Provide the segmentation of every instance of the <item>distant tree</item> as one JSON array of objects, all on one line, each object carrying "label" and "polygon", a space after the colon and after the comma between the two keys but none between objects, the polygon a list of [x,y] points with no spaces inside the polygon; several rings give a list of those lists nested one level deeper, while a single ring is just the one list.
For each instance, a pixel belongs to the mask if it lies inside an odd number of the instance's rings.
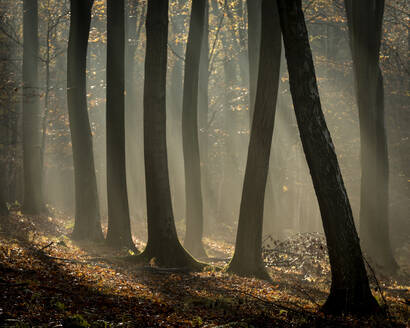
[{"label": "distant tree", "polygon": [[156,263],[161,266],[182,267],[196,267],[200,266],[182,246],[178,239],[173,214],[169,182],[166,134],[166,83],[168,28],[168,0],[148,0],[148,6],[146,24],[146,46],[144,92],[144,151],[147,207],[148,239],[146,249],[137,259],[148,261],[155,258]]},{"label": "distant tree", "polygon": [[359,1],[345,0],[355,77],[356,94],[359,112],[361,149],[361,190],[360,213],[360,234],[362,245],[373,260],[388,269],[395,271],[398,266],[393,256],[390,244],[388,200],[389,168],[387,144],[384,115],[384,96],[383,77],[379,65],[379,56],[381,40],[384,5],[384,0],[365,0]]},{"label": "distant tree", "polygon": [[[0,152],[0,216],[8,215],[8,209],[6,205],[6,178],[4,173],[6,172],[4,162],[2,156],[2,152]],[[0,145],[3,146],[4,148],[4,145]]]},{"label": "distant tree", "polygon": [[67,86],[68,108],[72,145],[74,170],[75,192],[75,224],[72,237],[76,239],[102,240],[103,236],[100,223],[99,203],[97,189],[93,150],[92,137],[87,107],[86,84],[86,63],[88,40],[91,18],[91,11],[94,0],[71,0],[71,9],[67,63]]},{"label": "distant tree", "polygon": [[199,73],[202,42],[204,35],[206,0],[193,0],[192,4],[191,17],[186,52],[183,97],[182,120],[182,131],[185,179],[186,211],[186,231],[184,245],[195,257],[202,257],[206,256],[202,241],[203,231],[203,208],[199,145],[198,114],[198,95]]},{"label": "distant tree", "polygon": [[38,36],[38,4],[37,0],[24,0],[23,5],[23,37],[24,41],[23,46],[23,151],[24,173],[24,197],[23,212],[30,214],[39,214],[45,209],[43,201],[42,190],[42,168],[41,147],[40,114],[40,92],[38,76],[39,43]]},{"label": "distant tree", "polygon": [[269,162],[276,107],[279,78],[281,50],[281,34],[276,2],[269,0],[262,0],[260,60],[255,103],[255,108],[252,121],[251,133],[242,196],[234,255],[228,267],[228,271],[247,276],[253,276],[264,279],[270,279],[269,275],[266,270],[262,258],[262,238],[264,198],[269,166]]},{"label": "distant tree", "polygon": [[[237,83],[237,64],[239,63],[232,55],[232,49],[239,49],[236,40],[236,36],[230,24],[225,23],[221,33],[223,71],[222,108],[222,122],[221,126],[224,133],[222,160],[221,176],[218,189],[217,222],[221,224],[230,225],[233,221],[237,214],[236,203],[233,201],[232,192],[238,190],[241,184],[241,176],[238,163],[238,154],[235,142],[236,130],[238,127],[238,116],[234,108],[234,98],[236,97],[234,85]],[[222,17],[232,15],[227,13],[232,9],[228,0],[224,0],[222,8],[217,10]],[[219,7],[216,3],[215,7]]]},{"label": "distant tree", "polygon": [[125,51],[125,11],[124,0],[107,0],[107,7],[107,107],[106,111],[107,147],[107,190],[108,212],[108,227],[106,240],[109,245],[119,248],[124,247],[134,248],[131,231],[126,179],[125,144],[125,97],[124,93],[125,87],[125,73],[124,69]]},{"label": "distant tree", "polygon": [[301,7],[301,0],[278,0],[278,5],[288,67],[291,92],[302,144],[313,182],[321,213],[328,249],[332,279],[330,294],[326,302],[323,306],[324,311],[334,313],[369,313],[379,309],[378,303],[371,293],[358,238],[348,197],[344,185],[333,143],[322,112],[311,51],[303,13]]},{"label": "distant tree", "polygon": [[[12,122],[12,117],[10,108],[12,108],[14,99],[9,89],[12,85],[10,82],[11,78],[9,60],[12,53],[10,42],[5,36],[3,31],[5,28],[3,21],[0,19],[0,46],[2,58],[0,62],[0,216],[7,215],[8,211],[6,204],[10,197],[7,193],[10,179],[7,168],[10,161],[7,160],[10,143],[10,135],[17,132],[17,127]],[[8,8],[8,4],[0,3],[0,17],[4,16]]]}]

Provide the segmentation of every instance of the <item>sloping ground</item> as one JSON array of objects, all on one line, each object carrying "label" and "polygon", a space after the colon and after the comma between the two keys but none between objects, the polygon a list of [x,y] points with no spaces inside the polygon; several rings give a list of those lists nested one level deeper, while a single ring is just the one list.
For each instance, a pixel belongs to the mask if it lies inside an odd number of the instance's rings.
[{"label": "sloping ground", "polygon": [[[185,273],[171,269],[161,269],[153,267],[138,267],[119,260],[127,251],[116,253],[101,245],[74,244],[67,236],[70,222],[67,218],[27,217],[15,212],[10,218],[0,218],[0,326],[11,327],[180,327],[405,327],[409,320],[409,284],[404,273],[400,283],[384,278],[380,281],[383,297],[378,290],[374,292],[380,302],[387,301],[389,316],[361,319],[348,317],[338,318],[326,316],[318,312],[319,304],[323,303],[328,292],[329,282],[329,269],[322,237],[318,235],[299,235],[282,243],[266,240],[264,254],[274,282],[269,283],[254,279],[246,279],[226,274],[215,268],[199,273]],[[215,264],[223,265],[232,252],[232,246],[213,240],[205,239],[209,253],[216,256]],[[143,246],[139,240],[135,240],[139,247]]]}]

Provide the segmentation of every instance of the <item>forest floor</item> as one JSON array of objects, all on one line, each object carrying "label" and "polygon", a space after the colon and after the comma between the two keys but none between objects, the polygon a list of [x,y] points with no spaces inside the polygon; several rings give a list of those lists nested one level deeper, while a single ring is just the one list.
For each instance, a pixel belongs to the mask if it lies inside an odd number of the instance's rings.
[{"label": "forest floor", "polygon": [[[273,282],[268,282],[229,275],[218,269],[226,264],[233,251],[233,245],[205,238],[205,244],[213,265],[207,271],[196,273],[187,273],[152,267],[138,267],[119,260],[120,256],[128,255],[129,251],[115,252],[102,245],[74,243],[69,237],[69,219],[61,217],[24,216],[18,210],[6,218],[0,218],[0,327],[251,327],[408,327],[410,320],[409,246],[405,248],[398,259],[403,268],[395,279],[378,274],[377,280],[370,274],[370,278],[375,297],[387,310],[387,315],[363,318],[326,316],[318,310],[325,300],[330,286],[330,273],[324,240],[320,234],[299,234],[281,243],[267,237],[264,242],[264,257]],[[134,239],[138,248],[142,249],[143,241]]]}]

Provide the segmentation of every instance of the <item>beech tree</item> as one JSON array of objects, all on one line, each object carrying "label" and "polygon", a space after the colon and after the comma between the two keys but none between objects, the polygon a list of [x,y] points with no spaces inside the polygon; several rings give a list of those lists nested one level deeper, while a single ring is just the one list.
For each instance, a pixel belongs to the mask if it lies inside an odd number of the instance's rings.
[{"label": "beech tree", "polygon": [[247,0],[248,20],[248,47],[249,69],[249,109],[250,117],[252,118],[255,105],[255,100],[257,87],[258,77],[258,73],[261,39],[261,19],[262,11],[261,13],[262,0]]},{"label": "beech tree", "polygon": [[209,200],[211,196],[209,177],[209,138],[208,115],[208,100],[209,92],[208,94],[209,74],[209,4],[206,0],[205,9],[205,14],[203,34],[199,67],[198,98],[198,118],[200,159],[201,179],[203,206],[203,210],[204,224],[207,220],[207,214],[209,216],[209,211],[205,211],[209,208],[210,204]]},{"label": "beech tree", "polygon": [[45,209],[42,194],[42,170],[41,147],[40,110],[40,91],[38,75],[39,42],[38,37],[38,4],[37,0],[24,0],[23,3],[23,99],[23,151],[24,173],[24,200],[23,209],[26,214],[39,214]]},{"label": "beech tree", "polygon": [[[248,20],[248,50],[249,72],[249,105],[248,109],[250,121],[250,129],[252,126],[252,120],[255,107],[255,101],[258,77],[259,67],[261,39],[261,27],[262,13],[261,8],[262,4],[262,0],[247,0]],[[266,201],[264,201],[264,227],[272,226],[273,220],[274,218],[266,216],[269,214],[273,214],[275,205],[274,192],[275,192],[272,183],[271,174],[268,170],[268,175],[266,185],[265,197]],[[281,35],[278,36],[281,41]],[[275,37],[277,36],[275,32]]]},{"label": "beech tree", "polygon": [[68,108],[71,135],[73,156],[75,191],[75,224],[72,237],[76,239],[81,239],[102,240],[103,236],[100,223],[99,205],[94,160],[92,138],[87,108],[86,85],[86,64],[88,40],[91,18],[91,11],[94,0],[70,0],[71,10],[69,36],[67,55],[67,86]]},{"label": "beech tree", "polygon": [[260,54],[260,60],[255,103],[255,109],[253,114],[250,141],[241,201],[239,219],[234,255],[228,267],[228,271],[242,275],[258,277],[264,279],[270,279],[269,275],[266,270],[262,258],[262,239],[263,219],[264,199],[269,166],[269,162],[274,124],[279,78],[281,46],[281,35],[276,3],[270,0],[262,0],[262,16]]},{"label": "beech tree", "polygon": [[202,266],[183,248],[178,239],[174,219],[171,199],[168,168],[166,134],[166,81],[167,59],[168,23],[168,0],[148,0],[148,6],[146,24],[146,46],[144,92],[144,153],[146,186],[147,208],[148,238],[147,245],[143,253],[138,256],[136,260],[149,261],[154,258],[157,264],[163,266],[198,268]]},{"label": "beech tree", "polygon": [[338,313],[370,313],[379,309],[378,304],[371,292],[358,237],[348,197],[346,192],[333,143],[322,112],[310,45],[304,17],[301,7],[301,0],[278,0],[278,6],[288,68],[291,92],[298,126],[305,156],[307,161],[320,209],[328,249],[332,280],[330,294],[322,308],[325,312]]},{"label": "beech tree", "polygon": [[124,0],[107,0],[107,101],[106,118],[107,140],[107,190],[108,212],[108,227],[106,240],[109,245],[119,248],[124,247],[134,248],[131,232],[128,198],[127,193],[125,151],[125,101],[124,97],[125,83],[124,61],[125,57],[125,11]]},{"label": "beech tree", "polygon": [[384,95],[383,78],[379,63],[379,54],[381,41],[384,6],[384,0],[364,0],[360,1],[344,0],[347,14],[350,40],[355,78],[356,95],[359,113],[360,131],[361,169],[360,218],[360,233],[362,245],[367,253],[378,263],[388,269],[393,271],[397,270],[398,266],[394,258],[390,244],[388,200],[389,170],[387,142],[384,115]]},{"label": "beech tree", "polygon": [[198,114],[198,94],[199,72],[202,42],[204,35],[206,0],[193,0],[192,5],[191,16],[185,60],[185,67],[183,97],[182,118],[182,134],[185,176],[186,212],[186,231],[184,245],[195,257],[202,257],[206,256],[202,241],[203,229],[203,208],[199,145]]}]

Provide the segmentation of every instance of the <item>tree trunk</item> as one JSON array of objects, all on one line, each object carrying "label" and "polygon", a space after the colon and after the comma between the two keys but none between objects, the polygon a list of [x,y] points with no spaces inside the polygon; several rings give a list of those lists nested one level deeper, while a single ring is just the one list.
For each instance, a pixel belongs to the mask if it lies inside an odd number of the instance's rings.
[{"label": "tree trunk", "polygon": [[393,255],[390,243],[389,229],[388,196],[388,187],[389,169],[387,145],[384,117],[384,96],[383,79],[379,64],[379,55],[384,5],[384,0],[367,0],[357,1],[345,0],[348,22],[350,39],[355,75],[355,82],[359,114],[361,147],[361,173],[360,232],[362,245],[367,253],[379,264],[392,271],[396,271],[398,267]]},{"label": "tree trunk", "polygon": [[107,190],[108,212],[108,228],[106,240],[109,245],[117,248],[126,247],[133,248],[135,247],[132,240],[126,180],[125,145],[125,122],[124,118],[125,112],[124,94],[125,86],[124,70],[125,48],[125,23],[124,0],[107,0],[107,106],[106,110],[107,148]]},{"label": "tree trunk", "polygon": [[[3,155],[1,151],[0,154],[0,216],[4,216],[8,215],[8,209],[6,205],[6,187],[7,183],[6,178],[5,162],[2,155]],[[4,144],[1,144],[1,145],[3,149],[5,148]]]},{"label": "tree trunk", "polygon": [[257,84],[257,92],[255,102],[255,109],[253,117],[246,169],[241,202],[237,236],[234,255],[228,267],[228,271],[247,276],[253,276],[264,279],[270,279],[262,261],[262,237],[264,198],[269,166],[269,162],[273,131],[279,79],[281,44],[279,19],[277,11],[276,3],[270,0],[262,0],[262,16],[260,56],[260,65]]},{"label": "tree trunk", "polygon": [[[262,13],[261,8],[262,4],[262,0],[247,0],[248,18],[248,48],[249,70],[249,107],[248,107],[250,122],[250,126],[251,128],[255,102],[259,65],[259,61],[261,41],[261,17]],[[273,218],[275,201],[274,196],[274,189],[272,183],[272,173],[268,171],[268,175],[266,188],[264,214],[264,230],[273,230],[274,222]],[[281,36],[280,33],[274,35],[279,38],[279,43],[281,43]]]},{"label": "tree trunk", "polygon": [[262,0],[247,0],[248,18],[248,46],[249,68],[249,110],[250,116],[252,119],[255,104],[255,100],[257,87],[258,74],[260,49],[261,39],[261,10]]},{"label": "tree trunk", "polygon": [[204,225],[209,224],[210,210],[209,212],[210,204],[209,200],[211,194],[209,179],[210,179],[209,172],[209,142],[208,119],[208,91],[209,75],[208,71],[209,67],[209,5],[208,0],[206,2],[204,27],[199,67],[198,102],[198,115],[199,137],[201,176],[202,191],[204,208],[203,214],[204,218]]},{"label": "tree trunk", "polygon": [[99,205],[93,152],[92,137],[89,120],[87,107],[86,86],[86,65],[88,38],[91,19],[91,11],[94,0],[71,0],[71,9],[67,64],[67,87],[68,107],[73,155],[75,190],[75,202],[76,206],[75,217],[75,225],[72,235],[73,239],[102,240],[103,237],[100,222]]},{"label": "tree trunk", "polygon": [[[174,217],[177,219],[185,218],[184,169],[181,165],[181,159],[183,156],[182,133],[182,121],[181,123],[182,111],[183,81],[184,58],[181,57],[184,51],[184,44],[181,42],[175,42],[173,46],[174,52],[179,55],[174,57],[173,66],[170,78],[169,91],[167,94],[167,113],[168,111],[167,125],[168,141],[173,154],[169,159],[169,168],[171,180],[171,193],[174,206]],[[173,17],[172,22],[172,38],[179,39],[181,35],[185,34],[185,19],[187,15],[182,13],[186,1],[179,1],[178,6],[181,14]]]},{"label": "tree trunk", "polygon": [[203,209],[201,179],[199,144],[198,115],[198,95],[199,71],[202,43],[204,32],[206,0],[193,0],[192,5],[190,25],[185,60],[184,88],[183,95],[182,124],[182,132],[185,175],[186,215],[186,231],[184,245],[195,257],[202,257],[206,256],[202,241],[203,231]]},{"label": "tree trunk", "polygon": [[40,93],[38,77],[38,60],[39,52],[38,29],[38,5],[37,0],[24,0],[23,5],[23,36],[24,40],[23,49],[23,150],[24,172],[24,200],[23,209],[26,214],[40,214],[45,208],[43,203],[42,190],[42,174],[41,151],[40,112]]},{"label": "tree trunk", "polygon": [[172,207],[169,180],[166,135],[166,81],[167,59],[168,21],[168,0],[148,0],[146,27],[147,38],[146,47],[144,91],[144,151],[146,186],[147,206],[148,240],[146,248],[142,254],[137,258],[146,261],[154,259],[158,265],[172,267],[199,267],[199,263],[195,261],[179,242],[176,231]]},{"label": "tree trunk", "polygon": [[372,312],[380,308],[371,293],[363,259],[350,205],[343,181],[333,143],[322,112],[308,36],[303,13],[301,7],[301,0],[278,0],[278,5],[288,67],[292,97],[303,148],[312,178],[320,209],[327,242],[332,278],[330,295],[323,307],[324,311],[334,313],[361,313]]}]

